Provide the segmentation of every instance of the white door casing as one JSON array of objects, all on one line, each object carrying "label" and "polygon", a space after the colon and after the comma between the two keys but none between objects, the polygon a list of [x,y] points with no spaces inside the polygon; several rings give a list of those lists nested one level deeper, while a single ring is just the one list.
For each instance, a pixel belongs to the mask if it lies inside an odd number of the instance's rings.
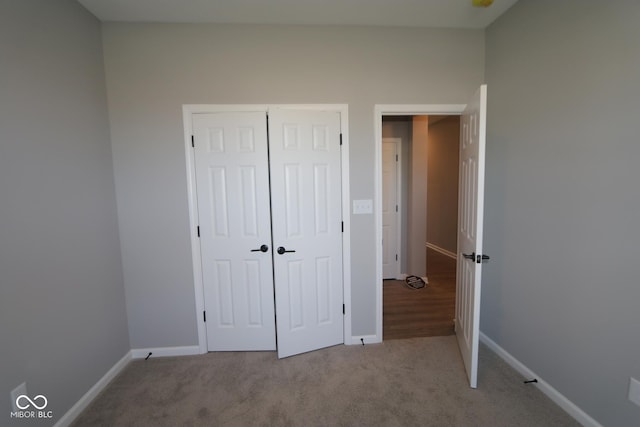
[{"label": "white door casing", "polygon": [[457,277],[456,290],[456,310],[455,329],[458,342],[471,388],[477,388],[479,324],[481,289],[483,218],[486,122],[486,110],[487,86],[483,84],[468,104],[461,117],[459,198]]},{"label": "white door casing", "polygon": [[[192,114],[192,126],[195,144],[195,162],[204,302],[207,312],[206,326],[208,351],[274,350],[276,346],[275,333],[271,235],[266,117],[264,113],[234,113]],[[268,250],[258,250],[264,245]]]},{"label": "white door casing", "polygon": [[[269,113],[270,163],[272,192],[271,197],[273,224],[274,264],[277,322],[277,344],[279,358],[345,342],[343,332],[342,231],[340,114],[336,112],[276,110]],[[277,252],[280,247],[287,251],[281,254]]]},{"label": "white door casing", "polygon": [[398,170],[400,146],[400,139],[396,138],[384,138],[382,146],[383,151],[382,156],[382,202],[383,254],[383,279],[400,279],[399,242],[400,231],[399,224],[399,179]]}]

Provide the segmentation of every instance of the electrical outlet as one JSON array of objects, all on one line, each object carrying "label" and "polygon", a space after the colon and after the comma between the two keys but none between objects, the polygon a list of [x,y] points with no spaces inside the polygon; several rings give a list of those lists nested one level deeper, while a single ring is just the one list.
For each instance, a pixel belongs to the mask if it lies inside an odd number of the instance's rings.
[{"label": "electrical outlet", "polygon": [[17,406],[16,405],[16,399],[21,395],[27,395],[27,391],[26,382],[24,382],[11,391],[10,395],[12,408],[12,412],[17,412],[18,410]]},{"label": "electrical outlet", "polygon": [[353,214],[372,214],[373,212],[373,208],[372,201],[371,199],[368,199],[364,200],[353,200]]},{"label": "electrical outlet", "polygon": [[639,381],[632,377],[630,377],[629,386],[628,399],[632,402],[639,406],[640,406],[640,381]]}]

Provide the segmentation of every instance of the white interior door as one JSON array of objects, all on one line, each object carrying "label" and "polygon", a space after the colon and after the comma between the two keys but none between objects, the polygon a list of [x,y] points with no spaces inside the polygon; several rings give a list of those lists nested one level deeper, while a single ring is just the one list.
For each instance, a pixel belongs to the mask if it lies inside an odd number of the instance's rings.
[{"label": "white interior door", "polygon": [[459,199],[458,242],[455,332],[471,387],[477,388],[479,323],[481,288],[483,214],[485,153],[486,113],[486,103],[487,89],[483,84],[468,104],[461,118]]},{"label": "white interior door", "polygon": [[208,351],[271,350],[276,349],[272,264],[271,226],[270,218],[267,126],[265,113],[230,113],[194,114],[192,118],[194,136],[197,195]]},{"label": "white interior door", "polygon": [[399,146],[399,139],[395,138],[384,138],[382,146],[382,185],[383,189],[382,202],[383,251],[383,279],[398,279],[400,275],[399,248],[399,231],[398,222],[399,212],[398,183],[399,179],[398,172]]},{"label": "white interior door", "polygon": [[343,335],[342,235],[341,189],[340,114],[336,112],[274,110],[269,115],[270,161],[272,197],[275,287],[277,319],[277,344],[279,358],[345,342]]}]

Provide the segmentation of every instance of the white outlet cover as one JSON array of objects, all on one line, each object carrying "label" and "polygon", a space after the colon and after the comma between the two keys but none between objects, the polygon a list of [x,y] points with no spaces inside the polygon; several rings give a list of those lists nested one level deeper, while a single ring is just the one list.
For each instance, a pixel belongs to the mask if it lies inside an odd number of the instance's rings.
[{"label": "white outlet cover", "polygon": [[632,402],[639,406],[640,406],[640,381],[639,381],[632,377],[630,377],[629,388],[628,399]]},{"label": "white outlet cover", "polygon": [[10,395],[12,410],[12,412],[16,412],[19,410],[18,409],[16,405],[16,399],[21,395],[27,395],[27,391],[26,382],[24,382],[11,391]]}]

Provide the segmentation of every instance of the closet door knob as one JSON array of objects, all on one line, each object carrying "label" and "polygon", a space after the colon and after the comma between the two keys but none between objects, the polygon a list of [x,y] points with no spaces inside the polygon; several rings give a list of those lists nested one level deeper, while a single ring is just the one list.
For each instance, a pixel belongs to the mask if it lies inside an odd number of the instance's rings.
[{"label": "closet door knob", "polygon": [[282,246],[277,248],[277,253],[281,255],[285,253],[292,253],[296,251],[294,250],[287,250],[283,247]]},{"label": "closet door knob", "polygon": [[265,244],[264,244],[258,249],[254,249],[250,251],[253,252],[259,252],[257,251],[263,252],[263,253],[268,251],[269,249],[269,247]]}]

